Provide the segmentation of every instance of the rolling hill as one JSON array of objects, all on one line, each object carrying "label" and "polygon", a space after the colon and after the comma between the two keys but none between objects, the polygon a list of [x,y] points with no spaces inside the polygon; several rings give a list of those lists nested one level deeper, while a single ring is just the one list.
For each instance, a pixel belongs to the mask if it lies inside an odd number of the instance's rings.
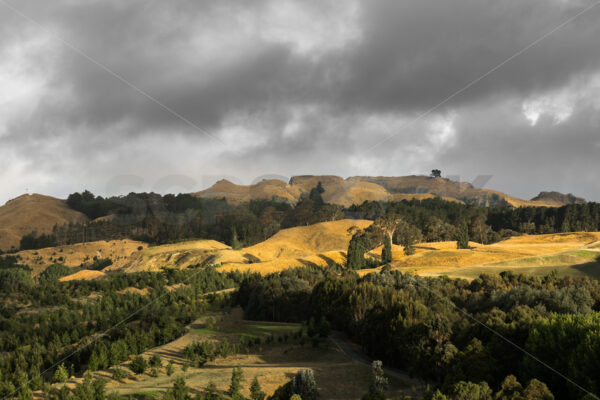
[{"label": "rolling hill", "polygon": [[52,228],[56,225],[61,225],[72,222],[85,222],[89,220],[85,215],[69,208],[64,200],[38,194],[26,194],[9,201],[5,205],[0,207],[0,250],[9,250],[13,247],[18,248],[21,237],[36,230],[38,234],[45,233],[52,233]]},{"label": "rolling hill", "polygon": [[[66,265],[73,267],[83,266],[83,270],[73,269],[78,273],[62,280],[93,279],[114,271],[136,272],[141,271],[158,271],[164,268],[180,269],[213,264],[223,271],[248,271],[266,274],[309,265],[323,268],[333,264],[345,265],[347,246],[355,230],[367,228],[373,222],[366,220],[339,220],[281,230],[270,238],[258,244],[237,250],[215,240],[194,240],[149,247],[144,243],[127,240],[89,243],[18,252],[17,256],[33,268],[33,275],[37,274],[62,257]],[[600,232],[575,232],[540,235],[524,235],[488,245],[470,242],[470,249],[457,250],[455,241],[416,244],[416,254],[405,256],[402,246],[392,245],[393,260],[391,268],[420,275],[443,275],[472,279],[483,273],[497,273],[507,270],[536,275],[545,275],[556,268],[561,275],[600,277]],[[110,259],[114,262],[100,273],[84,269],[94,256]],[[379,258],[381,251],[381,245],[370,252],[371,257]],[[357,272],[363,275],[374,270],[365,269]]]},{"label": "rolling hill", "polygon": [[223,270],[249,270],[262,273],[268,273],[298,266],[315,265],[324,267],[331,263],[344,263],[346,250],[353,232],[357,229],[362,229],[370,225],[373,221],[361,220],[340,220],[281,230],[272,237],[256,245],[238,250],[214,240],[196,240],[151,247],[132,254],[127,261],[108,267],[105,271],[123,269],[129,272],[142,271],[155,271],[164,268],[184,268],[195,265],[220,264]]}]

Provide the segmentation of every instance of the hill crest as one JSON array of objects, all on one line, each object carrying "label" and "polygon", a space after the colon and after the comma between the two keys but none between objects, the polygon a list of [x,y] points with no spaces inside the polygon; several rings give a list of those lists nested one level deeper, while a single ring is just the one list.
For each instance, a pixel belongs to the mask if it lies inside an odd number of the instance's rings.
[{"label": "hill crest", "polygon": [[45,233],[51,233],[54,226],[72,222],[85,222],[89,220],[85,215],[68,207],[65,200],[39,194],[25,194],[7,201],[4,206],[0,206],[0,250],[8,250],[19,247],[21,237],[35,230],[38,234]]},{"label": "hill crest", "polygon": [[564,194],[559,192],[553,191],[542,191],[535,197],[530,200],[535,201],[542,201],[548,203],[554,203],[558,205],[575,204],[583,204],[587,201],[582,198],[574,196],[572,193]]},{"label": "hill crest", "polygon": [[323,197],[326,202],[346,206],[361,204],[365,201],[394,201],[440,197],[446,200],[485,206],[543,206],[554,207],[569,204],[580,200],[571,195],[563,195],[557,192],[545,192],[553,195],[541,195],[531,200],[518,199],[498,191],[474,187],[471,183],[453,181],[447,178],[416,175],[400,177],[370,176],[356,176],[345,178],[333,175],[301,175],[291,177],[288,183],[275,179],[267,180],[251,185],[237,185],[226,180],[219,181],[209,188],[192,194],[200,197],[225,198],[234,203],[238,203],[261,199],[282,199],[291,203],[297,202],[320,182],[325,190]]}]

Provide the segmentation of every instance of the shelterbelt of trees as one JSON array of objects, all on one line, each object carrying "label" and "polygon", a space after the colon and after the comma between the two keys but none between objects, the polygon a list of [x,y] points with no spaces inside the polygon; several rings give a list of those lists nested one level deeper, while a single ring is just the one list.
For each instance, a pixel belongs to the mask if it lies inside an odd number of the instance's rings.
[{"label": "shelterbelt of trees", "polygon": [[466,226],[471,240],[486,244],[495,242],[519,233],[535,234],[580,231],[600,231],[600,203],[573,204],[557,208],[535,207],[510,208],[482,207],[443,200],[439,198],[396,202],[368,202],[347,208],[325,203],[322,197],[323,189],[320,184],[295,205],[276,200],[254,200],[242,205],[232,205],[221,199],[207,199],[185,194],[163,196],[152,193],[129,194],[123,197],[102,198],[87,191],[70,195],[67,202],[70,207],[85,214],[94,221],[84,224],[72,224],[55,227],[52,234],[37,235],[34,231],[21,239],[21,250],[100,240],[109,240],[129,238],[145,241],[152,244],[161,244],[183,239],[196,238],[214,239],[236,247],[252,245],[265,240],[284,228],[311,224],[345,218],[375,219],[395,214],[408,228],[415,240],[428,242],[454,240],[461,236],[461,226]]},{"label": "shelterbelt of trees", "polygon": [[[554,273],[541,279],[506,272],[496,276],[483,275],[471,282],[441,278],[422,278],[387,269],[361,277],[350,271],[337,272],[306,268],[286,271],[265,277],[249,276],[242,283],[238,292],[238,301],[243,306],[247,319],[323,323],[345,333],[362,346],[371,357],[382,360],[384,364],[402,369],[432,384],[434,390],[426,396],[432,399],[553,399],[595,399],[589,393],[600,393],[600,380],[597,370],[600,360],[600,337],[597,331],[600,321],[600,282],[588,279],[558,278]],[[571,382],[555,372],[568,376]]]}]

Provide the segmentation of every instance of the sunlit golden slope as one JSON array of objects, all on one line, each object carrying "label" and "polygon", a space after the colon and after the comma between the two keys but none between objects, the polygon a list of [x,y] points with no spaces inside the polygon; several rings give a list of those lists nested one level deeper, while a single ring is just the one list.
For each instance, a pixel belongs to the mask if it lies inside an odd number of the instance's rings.
[{"label": "sunlit golden slope", "polygon": [[[163,268],[176,268],[180,269],[195,265],[215,264],[217,255],[238,261],[244,260],[242,252],[235,252],[228,246],[222,243],[212,240],[191,240],[177,243],[150,247],[132,256],[129,260],[123,267],[127,272],[146,271],[157,271]],[[229,253],[229,257],[225,256]]]},{"label": "sunlit golden slope", "polygon": [[245,252],[249,253],[262,260],[270,260],[278,258],[295,258],[309,256],[318,253],[339,250],[346,250],[353,233],[358,229],[363,229],[372,224],[372,221],[364,220],[346,220],[318,223],[313,225],[297,227],[282,230],[267,240],[256,245],[244,249]]},{"label": "sunlit golden slope", "polygon": [[104,277],[105,273],[101,271],[89,270],[82,270],[73,274],[60,278],[60,282],[64,282],[76,280],[89,280],[98,279]]},{"label": "sunlit golden slope", "polygon": [[104,241],[90,242],[33,250],[21,251],[15,254],[23,263],[31,267],[33,271],[33,275],[37,275],[46,268],[54,263],[61,263],[71,267],[78,267],[93,263],[93,258],[97,257],[101,259],[110,258],[114,264],[107,269],[120,269],[130,262],[132,256],[138,253],[138,248],[145,248],[149,246],[145,243],[126,239],[124,240]]},{"label": "sunlit golden slope", "polygon": [[[445,274],[453,276],[458,276],[461,269],[469,267],[470,271],[475,268],[480,273],[486,272],[486,268],[494,263],[504,262],[505,269],[510,269],[510,264],[520,265],[522,260],[527,258],[557,254],[562,252],[585,248],[600,240],[600,233],[594,232],[578,232],[576,233],[566,233],[542,235],[525,235],[511,238],[501,242],[489,245],[482,245],[471,242],[471,249],[460,250],[456,249],[456,242],[424,243],[418,245],[416,254],[410,256],[398,255],[399,251],[394,253],[392,268],[421,275],[434,275]],[[540,258],[539,266],[552,266],[547,263],[543,263]],[[500,269],[494,268],[492,272],[497,273]],[[363,270],[361,274],[369,273],[369,270]],[[529,266],[535,266],[530,261]]]},{"label": "sunlit golden slope", "polygon": [[[365,220],[341,220],[282,230],[268,240],[253,246],[237,250],[214,240],[195,240],[166,245],[150,247],[140,242],[128,241],[97,242],[22,252],[17,254],[24,262],[32,266],[36,274],[61,257],[67,265],[75,267],[90,261],[95,256],[112,259],[114,264],[104,269],[103,274],[119,269],[127,272],[146,271],[158,271],[164,268],[185,268],[198,265],[218,265],[221,271],[248,271],[266,274],[291,268],[310,265],[320,267],[336,264],[345,266],[348,243],[353,233],[368,226],[373,222]],[[485,272],[496,273],[509,269],[534,274],[545,274],[556,267],[561,274],[600,277],[600,232],[578,232],[543,235],[522,235],[494,244],[486,245],[470,242],[471,249],[457,250],[455,241],[416,244],[416,254],[407,257],[402,246],[392,245],[392,268],[421,275],[445,275],[471,278]],[[64,279],[94,279],[102,275],[86,270]],[[377,258],[381,255],[381,245],[370,252],[371,257]],[[363,275],[374,270],[362,270],[358,273]]]},{"label": "sunlit golden slope", "polygon": [[289,185],[282,181],[274,179],[272,180],[265,180],[253,185],[237,185],[224,179],[217,182],[208,189],[195,193],[198,197],[214,198],[225,198],[230,202],[234,204],[257,199],[271,199],[273,198],[294,203],[300,198],[300,190]]},{"label": "sunlit golden slope", "polygon": [[345,252],[354,231],[368,227],[372,222],[364,220],[341,220],[282,230],[269,239],[256,245],[239,250],[235,250],[219,242],[208,240],[190,241],[169,245],[151,247],[133,255],[123,267],[126,271],[157,270],[164,268],[183,268],[193,265],[220,264],[223,270],[248,270],[263,273],[273,272],[296,266],[313,265],[324,267],[332,263],[345,264]]}]

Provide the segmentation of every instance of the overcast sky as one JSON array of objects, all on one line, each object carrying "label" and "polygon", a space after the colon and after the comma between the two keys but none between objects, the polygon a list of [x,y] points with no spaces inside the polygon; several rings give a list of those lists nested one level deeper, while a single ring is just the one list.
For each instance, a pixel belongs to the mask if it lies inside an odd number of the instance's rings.
[{"label": "overcast sky", "polygon": [[554,32],[557,28],[597,0],[372,0],[356,1],[324,0],[211,0],[154,1],[120,0],[0,0],[0,199],[2,203],[27,191],[63,197],[86,188],[100,195],[137,191],[188,192],[205,188],[222,176],[238,183],[249,183],[263,175],[334,174],[343,176],[427,174],[433,167],[470,182],[480,175],[492,175],[486,187],[527,199],[544,190],[559,190],[600,202],[599,174],[600,160],[600,6],[592,8]]}]

